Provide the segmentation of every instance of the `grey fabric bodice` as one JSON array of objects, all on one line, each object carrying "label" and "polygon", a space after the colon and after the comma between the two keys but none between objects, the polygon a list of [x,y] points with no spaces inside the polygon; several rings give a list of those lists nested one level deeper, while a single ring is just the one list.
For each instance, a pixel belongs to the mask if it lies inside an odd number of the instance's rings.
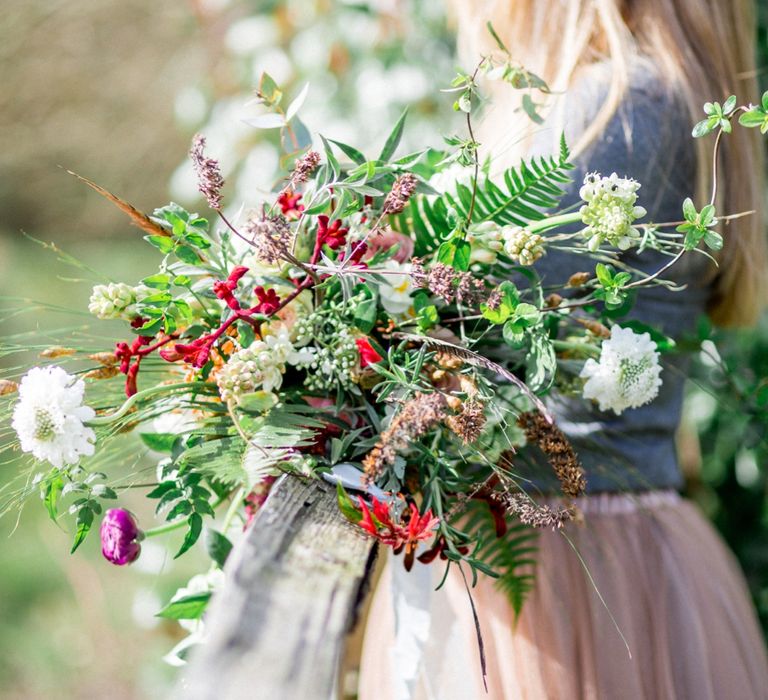
[{"label": "grey fabric bodice", "polygon": [[[637,62],[631,73],[631,85],[604,132],[574,163],[573,180],[562,203],[564,208],[578,204],[578,191],[586,173],[592,171],[634,178],[642,184],[637,201],[649,211],[643,222],[669,222],[681,220],[683,199],[694,194],[696,167],[690,120],[685,106],[661,88],[657,74],[649,62]],[[559,425],[572,442],[586,471],[589,492],[639,491],[682,486],[675,448],[675,433],[680,420],[684,382],[690,359],[682,353],[661,354],[663,384],[657,398],[651,403],[616,416],[612,411],[604,412],[580,397],[551,393],[546,400]],[[659,328],[675,339],[693,330],[707,303],[714,264],[702,255],[691,253],[663,277],[688,286],[681,292],[654,286],[640,289],[633,308],[628,317]],[[592,67],[564,98],[566,102],[566,138],[572,145],[594,117],[607,92],[608,78],[607,65]],[[551,251],[535,265],[545,285],[564,283],[574,271],[594,271],[594,261],[570,253]],[[630,251],[622,256],[629,265],[650,274],[670,259],[651,250],[639,255]],[[545,124],[535,138],[533,152],[551,154],[552,133]],[[547,482],[547,468],[540,464],[532,478],[541,491],[556,490],[556,481]]]}]

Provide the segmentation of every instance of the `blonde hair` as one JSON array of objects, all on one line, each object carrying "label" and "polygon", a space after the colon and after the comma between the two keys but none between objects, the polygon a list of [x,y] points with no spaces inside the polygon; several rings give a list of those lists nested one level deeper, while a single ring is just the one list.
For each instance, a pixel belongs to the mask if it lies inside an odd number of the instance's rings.
[{"label": "blonde hair", "polygon": [[[572,147],[577,155],[599,135],[616,111],[628,87],[631,61],[638,55],[652,60],[666,79],[666,89],[681,95],[688,107],[692,124],[704,117],[702,106],[705,101],[723,100],[733,92],[742,101],[758,101],[754,52],[755,19],[751,0],[535,0],[451,0],[458,23],[460,53],[470,62],[476,62],[479,56],[493,52],[496,46],[485,25],[489,20],[516,60],[548,82],[555,95],[571,86],[578,73],[594,63],[609,61],[610,77],[609,89],[597,117]],[[737,127],[722,142],[717,210],[722,215],[754,210],[756,214],[729,222],[724,231],[725,245],[718,258],[719,265],[709,308],[711,319],[721,325],[739,326],[754,323],[765,302],[768,257],[763,214],[763,148],[758,130]],[[712,184],[712,137],[695,141],[697,160],[696,204],[699,208],[709,201]],[[497,105],[489,113],[481,141],[490,146],[500,131],[493,129],[493,112],[509,121],[512,110]],[[501,105],[515,92],[489,85]]]}]

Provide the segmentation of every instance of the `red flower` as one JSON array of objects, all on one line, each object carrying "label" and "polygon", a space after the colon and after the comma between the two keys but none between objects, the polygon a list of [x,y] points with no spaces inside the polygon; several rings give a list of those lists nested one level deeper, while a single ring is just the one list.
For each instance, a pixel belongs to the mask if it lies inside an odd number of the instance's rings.
[{"label": "red flower", "polygon": [[280,308],[280,298],[274,289],[265,290],[262,286],[257,286],[254,291],[259,303],[259,304],[254,307],[255,312],[260,314],[271,315]]},{"label": "red flower", "polygon": [[367,532],[383,543],[393,548],[395,555],[405,549],[405,568],[410,570],[414,559],[415,552],[419,542],[431,539],[439,522],[439,518],[434,517],[431,510],[427,510],[423,515],[419,514],[417,506],[411,502],[409,509],[400,522],[393,522],[390,505],[379,501],[375,497],[371,497],[373,512],[359,495],[358,500],[361,507],[361,519],[358,524]]},{"label": "red flower", "polygon": [[367,337],[358,337],[355,341],[360,357],[360,367],[364,368],[372,364],[380,362],[383,358],[373,347]]},{"label": "red flower", "polygon": [[342,221],[338,219],[329,225],[329,218],[324,215],[319,215],[318,220],[317,240],[319,246],[328,245],[332,250],[336,250],[343,246],[346,242],[346,236],[348,232],[348,228],[342,227]]},{"label": "red flower", "polygon": [[290,220],[294,220],[298,219],[305,208],[299,201],[302,197],[302,194],[298,193],[294,193],[290,190],[287,190],[278,195],[277,202],[281,208],[283,215]]},{"label": "red flower", "polygon": [[213,284],[213,290],[218,299],[224,300],[231,309],[236,310],[240,310],[241,306],[232,293],[236,288],[240,279],[246,274],[248,268],[243,266],[239,266],[234,268],[228,277],[226,281],[215,281]]},{"label": "red flower", "polygon": [[160,355],[167,361],[171,362],[182,360],[191,364],[196,368],[200,368],[204,366],[209,358],[212,346],[212,342],[209,336],[204,336],[186,344],[176,343],[172,349],[168,349],[160,351]]}]

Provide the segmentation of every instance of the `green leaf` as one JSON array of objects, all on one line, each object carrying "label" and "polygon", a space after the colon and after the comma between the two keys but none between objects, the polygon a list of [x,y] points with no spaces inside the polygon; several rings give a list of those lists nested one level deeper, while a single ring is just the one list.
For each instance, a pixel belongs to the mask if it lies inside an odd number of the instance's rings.
[{"label": "green leaf", "polygon": [[157,486],[151,491],[147,494],[147,498],[155,499],[156,498],[161,498],[165,494],[170,491],[176,488],[176,481],[166,481],[161,483]]},{"label": "green leaf", "polygon": [[142,284],[149,287],[166,290],[170,285],[170,276],[165,274],[157,274],[145,278],[141,280]]},{"label": "green leaf", "polygon": [[196,543],[200,535],[202,528],[202,517],[198,513],[194,513],[189,516],[188,521],[189,528],[180,549],[174,557],[176,559],[183,555],[187,551]]},{"label": "green leaf", "polygon": [[722,111],[724,115],[728,115],[736,108],[737,100],[736,95],[731,95],[725,102],[723,106]]},{"label": "green leaf", "polygon": [[403,112],[386,141],[384,146],[378,158],[379,161],[388,162],[394,154],[400,142],[403,132],[408,110],[406,108]]},{"label": "green leaf", "polygon": [[713,230],[707,230],[704,234],[703,240],[708,247],[713,250],[718,251],[723,248],[723,239],[721,235],[717,232]]},{"label": "green leaf", "polygon": [[174,444],[179,436],[172,433],[140,433],[139,436],[143,443],[152,450],[163,453],[171,453]]},{"label": "green leaf", "polygon": [[437,258],[439,262],[449,265],[460,271],[465,271],[469,269],[469,265],[471,252],[471,246],[467,241],[459,239],[453,239],[443,243],[438,250]]},{"label": "green leaf", "polygon": [[376,296],[371,298],[365,299],[358,304],[355,309],[354,320],[355,326],[364,333],[369,333],[374,327],[376,322],[378,309]]},{"label": "green leaf", "polygon": [[498,35],[490,21],[489,20],[486,24],[487,29],[495,41],[500,50],[508,54],[510,53],[506,46]]},{"label": "green leaf", "polygon": [[613,277],[612,272],[610,267],[602,263],[598,263],[595,269],[597,278],[599,282],[602,286],[607,287],[611,286],[613,281]]},{"label": "green leaf", "polygon": [[268,73],[263,72],[260,77],[258,91],[259,94],[262,98],[267,106],[273,107],[279,104],[279,103],[282,98],[282,92],[275,81]]},{"label": "green leaf", "polygon": [[695,138],[700,138],[712,132],[714,128],[711,124],[709,119],[705,119],[697,123],[694,127],[692,131],[692,136]]},{"label": "green leaf", "polygon": [[173,250],[175,243],[173,239],[169,236],[153,235],[148,235],[143,238],[159,250],[164,254],[168,254]]},{"label": "green leaf", "polygon": [[191,502],[187,500],[183,500],[179,502],[171,509],[166,517],[166,521],[172,521],[178,519],[179,517],[188,515],[194,510]]},{"label": "green leaf", "polygon": [[156,617],[175,620],[189,619],[194,620],[200,618],[205,610],[212,596],[210,591],[194,593],[172,601],[157,613]]},{"label": "green leaf", "polygon": [[359,523],[363,517],[360,509],[356,507],[340,482],[337,482],[337,499],[340,511],[346,519],[355,524]]},{"label": "green leaf", "polygon": [[90,507],[82,507],[78,513],[77,522],[77,528],[72,548],[70,553],[74,553],[85,539],[91,528],[94,518],[94,514]]},{"label": "green leaf", "polygon": [[693,202],[691,198],[686,198],[683,204],[683,211],[684,217],[687,221],[691,222],[695,222],[698,215],[697,211]]},{"label": "green leaf", "polygon": [[768,119],[768,114],[759,109],[754,109],[740,115],[739,120],[740,125],[750,128],[761,127]]},{"label": "green leaf", "polygon": [[63,481],[57,469],[51,472],[56,476],[50,476],[47,481],[44,493],[44,504],[51,520],[56,521],[58,513],[58,503],[63,487]]},{"label": "green leaf", "polygon": [[366,163],[367,159],[360,151],[347,144],[331,139],[330,142],[334,144],[349,158],[357,165],[362,165]]},{"label": "green leaf", "polygon": [[206,550],[213,561],[222,569],[232,549],[232,544],[226,536],[216,530],[211,528],[206,528],[205,543]]},{"label": "green leaf", "polygon": [[502,333],[504,341],[513,348],[519,348],[524,345],[526,337],[526,331],[524,326],[517,321],[513,320],[509,320],[503,325]]},{"label": "green leaf", "polygon": [[177,246],[174,252],[179,259],[184,262],[191,265],[199,265],[201,261],[196,251],[192,247],[182,244]]},{"label": "green leaf", "polygon": [[265,391],[258,391],[245,394],[239,396],[237,402],[240,409],[249,413],[254,413],[261,414],[267,412],[276,405],[278,398],[274,393]]}]

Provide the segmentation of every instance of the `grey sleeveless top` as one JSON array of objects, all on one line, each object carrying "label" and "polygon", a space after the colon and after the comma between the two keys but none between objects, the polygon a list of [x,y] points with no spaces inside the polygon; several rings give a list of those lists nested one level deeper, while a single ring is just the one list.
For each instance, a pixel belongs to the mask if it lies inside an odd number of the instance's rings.
[{"label": "grey sleeveless top", "polygon": [[[563,207],[577,206],[579,187],[587,171],[631,177],[642,183],[638,201],[649,212],[644,222],[668,222],[680,220],[683,198],[694,195],[696,167],[690,120],[685,106],[665,91],[651,62],[638,61],[631,73],[631,86],[603,134],[576,160],[573,180],[563,201]],[[684,382],[690,360],[686,355],[679,353],[661,355],[663,384],[658,397],[651,403],[616,416],[579,397],[552,393],[546,400],[559,425],[573,444],[587,473],[588,492],[638,491],[681,487],[682,479],[676,459],[675,434],[680,419]],[[686,286],[685,290],[675,292],[659,287],[642,288],[628,317],[658,327],[675,339],[693,331],[707,304],[715,265],[704,256],[692,252],[664,276]],[[566,96],[566,139],[573,144],[596,114],[608,90],[607,65],[591,67]],[[576,255],[552,250],[536,264],[544,284],[563,284],[574,271],[594,270],[594,262]],[[623,256],[629,265],[649,273],[658,270],[669,258],[649,250],[639,256],[630,251]],[[548,469],[541,464],[530,477],[541,491],[556,491],[556,481],[548,482]],[[551,154],[552,134],[545,123],[535,140],[533,152]]]}]

